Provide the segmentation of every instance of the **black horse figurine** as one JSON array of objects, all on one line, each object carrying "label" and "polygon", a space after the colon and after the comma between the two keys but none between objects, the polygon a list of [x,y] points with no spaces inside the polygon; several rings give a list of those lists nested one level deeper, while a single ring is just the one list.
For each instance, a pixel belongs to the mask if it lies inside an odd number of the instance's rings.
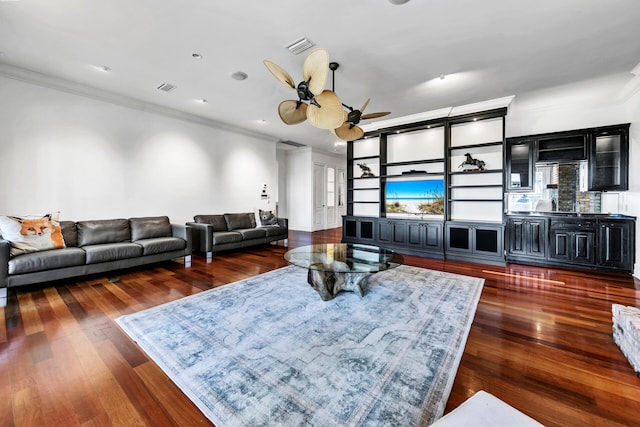
[{"label": "black horse figurine", "polygon": [[470,153],[465,153],[466,160],[458,166],[464,171],[481,170],[485,170],[485,162],[481,160],[473,158]]},{"label": "black horse figurine", "polygon": [[367,163],[361,163],[363,164],[358,163],[357,165],[361,168],[362,173],[361,178],[372,177],[376,176],[372,173],[372,170],[365,164]]}]

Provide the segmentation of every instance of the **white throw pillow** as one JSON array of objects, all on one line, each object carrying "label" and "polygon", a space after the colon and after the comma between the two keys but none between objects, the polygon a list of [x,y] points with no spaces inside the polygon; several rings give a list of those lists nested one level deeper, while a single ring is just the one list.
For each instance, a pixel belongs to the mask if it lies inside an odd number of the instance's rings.
[{"label": "white throw pillow", "polygon": [[66,247],[64,241],[59,222],[59,212],[37,217],[29,216],[25,217],[5,216],[0,216],[0,233],[4,239],[9,241],[11,245],[11,257],[25,253]]}]

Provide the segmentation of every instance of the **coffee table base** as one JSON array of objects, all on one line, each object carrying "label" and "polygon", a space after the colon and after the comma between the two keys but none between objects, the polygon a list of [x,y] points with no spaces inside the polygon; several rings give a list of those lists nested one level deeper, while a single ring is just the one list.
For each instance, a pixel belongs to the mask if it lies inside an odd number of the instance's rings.
[{"label": "coffee table base", "polygon": [[367,283],[371,273],[354,273],[322,271],[309,269],[308,274],[308,282],[318,293],[323,301],[327,301],[333,299],[340,291],[349,291],[357,293],[360,297],[364,297]]}]

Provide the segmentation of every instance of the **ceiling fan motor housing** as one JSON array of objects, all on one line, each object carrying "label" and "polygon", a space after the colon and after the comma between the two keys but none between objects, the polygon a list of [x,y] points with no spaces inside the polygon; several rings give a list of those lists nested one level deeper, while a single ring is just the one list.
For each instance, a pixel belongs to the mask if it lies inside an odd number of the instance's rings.
[{"label": "ceiling fan motor housing", "polygon": [[310,91],[308,82],[304,81],[303,81],[298,84],[296,90],[300,99],[303,100],[307,101],[312,99],[314,95],[311,91]]}]

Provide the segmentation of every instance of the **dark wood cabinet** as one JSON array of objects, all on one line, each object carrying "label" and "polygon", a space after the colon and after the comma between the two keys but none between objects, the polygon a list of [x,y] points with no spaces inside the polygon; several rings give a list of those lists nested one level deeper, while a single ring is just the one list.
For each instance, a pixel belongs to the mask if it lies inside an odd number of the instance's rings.
[{"label": "dark wood cabinet", "polygon": [[533,176],[534,154],[535,140],[531,139],[511,139],[507,140],[505,168],[505,188],[507,192],[512,191],[524,191],[533,189]]},{"label": "dark wood cabinet", "polygon": [[537,162],[559,162],[585,160],[588,154],[587,149],[587,134],[582,130],[578,131],[560,132],[557,133],[540,135],[537,138]]},{"label": "dark wood cabinet", "polygon": [[508,244],[507,255],[508,259],[514,259],[518,257],[529,257],[543,259],[546,257],[547,234],[547,218],[509,217],[507,223],[507,235]]},{"label": "dark wood cabinet", "polygon": [[507,215],[507,261],[539,265],[553,265],[557,266],[595,269],[607,271],[632,273],[634,269],[635,257],[635,218],[627,216],[596,214],[587,214],[583,216],[564,216],[560,214],[548,215]]},{"label": "dark wood cabinet", "polygon": [[406,240],[406,225],[405,221],[397,221],[381,218],[377,222],[377,226],[376,243],[380,246],[404,245]]},{"label": "dark wood cabinet", "polygon": [[567,219],[554,219],[552,218],[550,222],[550,233],[549,258],[553,260],[558,260],[574,264],[580,264],[595,265],[595,220]]},{"label": "dark wood cabinet", "polygon": [[589,155],[589,191],[624,191],[628,190],[629,140],[629,124],[607,127],[593,129],[590,134]]},{"label": "dark wood cabinet", "polygon": [[625,220],[610,220],[600,220],[598,228],[598,254],[597,259],[598,265],[613,269],[618,269],[626,271],[632,271],[635,258],[634,243],[632,240],[635,235],[635,225],[633,221]]},{"label": "dark wood cabinet", "polygon": [[458,222],[450,221],[445,224],[445,248],[448,258],[498,264],[503,265],[504,263],[503,238],[504,230],[502,224],[492,223],[464,222]]},{"label": "dark wood cabinet", "polygon": [[373,244],[374,240],[374,226],[377,222],[377,218],[356,217],[346,216],[343,219],[343,241],[349,243],[366,243]]},{"label": "dark wood cabinet", "polygon": [[407,227],[406,245],[409,247],[431,252],[442,253],[443,247],[443,224],[436,222],[418,222],[408,221],[406,225]]}]

